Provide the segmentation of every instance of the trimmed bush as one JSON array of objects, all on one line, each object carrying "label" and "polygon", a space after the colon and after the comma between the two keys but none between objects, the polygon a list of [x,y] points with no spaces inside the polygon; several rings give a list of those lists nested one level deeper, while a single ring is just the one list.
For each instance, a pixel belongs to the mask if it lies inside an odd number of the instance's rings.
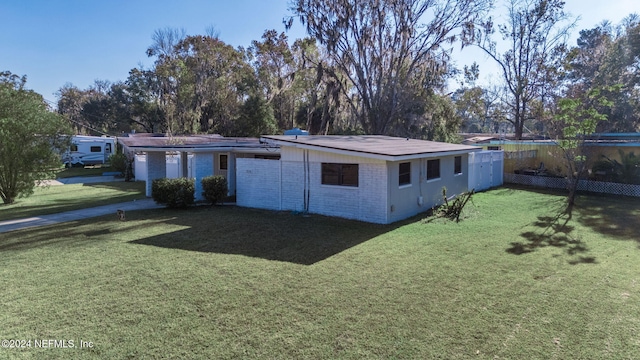
[{"label": "trimmed bush", "polygon": [[193,179],[183,178],[169,179],[163,178],[159,179],[153,180],[152,185],[152,197],[156,203],[165,205],[169,208],[185,208],[194,203],[195,183]]},{"label": "trimmed bush", "polygon": [[127,158],[125,154],[121,153],[116,153],[111,155],[110,154],[109,161],[112,169],[119,172],[124,176],[125,172],[127,169]]},{"label": "trimmed bush", "polygon": [[112,169],[119,172],[121,176],[125,177],[125,181],[130,181],[133,176],[133,159],[122,153],[116,153],[109,156],[109,161]]},{"label": "trimmed bush", "polygon": [[201,184],[202,182],[203,191],[202,195],[206,200],[215,205],[217,203],[222,203],[225,198],[226,198],[228,190],[227,180],[222,176],[209,176],[202,179]]}]

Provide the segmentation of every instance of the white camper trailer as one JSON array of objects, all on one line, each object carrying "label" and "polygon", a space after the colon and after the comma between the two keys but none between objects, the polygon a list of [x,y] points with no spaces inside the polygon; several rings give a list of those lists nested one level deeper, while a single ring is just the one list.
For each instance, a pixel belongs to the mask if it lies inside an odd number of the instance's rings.
[{"label": "white camper trailer", "polygon": [[89,165],[102,164],[108,161],[110,155],[115,152],[115,147],[116,139],[112,137],[84,136],[79,135],[74,135],[72,138],[72,144],[69,150],[63,155],[63,163],[67,166]]}]

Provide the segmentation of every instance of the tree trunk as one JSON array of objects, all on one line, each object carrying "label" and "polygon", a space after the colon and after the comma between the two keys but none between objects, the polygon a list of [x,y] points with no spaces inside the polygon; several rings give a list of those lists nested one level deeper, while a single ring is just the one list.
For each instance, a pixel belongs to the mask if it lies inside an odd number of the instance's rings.
[{"label": "tree trunk", "polygon": [[567,199],[567,205],[565,210],[565,214],[569,217],[566,219],[571,219],[572,217],[572,213],[575,203],[576,191],[576,187],[575,189],[574,185],[570,185],[569,193]]}]

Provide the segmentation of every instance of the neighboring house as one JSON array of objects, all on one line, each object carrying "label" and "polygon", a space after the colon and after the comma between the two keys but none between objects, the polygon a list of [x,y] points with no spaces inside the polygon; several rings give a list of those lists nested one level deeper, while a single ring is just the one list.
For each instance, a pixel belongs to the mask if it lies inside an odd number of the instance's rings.
[{"label": "neighboring house", "polygon": [[[550,175],[566,176],[566,161],[562,149],[558,147],[557,142],[553,140],[493,140],[488,143],[477,144],[483,148],[489,150],[504,150],[504,173],[536,174],[541,170]],[[585,152],[588,157],[589,167],[595,162],[607,158],[619,160],[619,149],[626,153],[632,152],[640,156],[640,133],[607,133],[603,134],[593,134],[585,141]]]},{"label": "neighboring house", "polygon": [[226,176],[230,195],[235,195],[239,206],[278,210],[306,212],[384,224],[395,222],[425,211],[443,202],[442,189],[446,188],[448,198],[469,190],[469,153],[479,151],[479,147],[383,136],[307,136],[283,135],[278,136],[264,136],[260,139],[209,137],[204,142],[202,137],[185,137],[173,140],[153,138],[124,141],[131,151],[146,153],[147,183],[147,196],[151,196],[151,181],[167,175],[166,155],[171,154],[181,159],[181,176],[188,174],[187,164],[192,156],[191,171],[196,182],[196,198],[202,198],[200,179],[213,174]]}]

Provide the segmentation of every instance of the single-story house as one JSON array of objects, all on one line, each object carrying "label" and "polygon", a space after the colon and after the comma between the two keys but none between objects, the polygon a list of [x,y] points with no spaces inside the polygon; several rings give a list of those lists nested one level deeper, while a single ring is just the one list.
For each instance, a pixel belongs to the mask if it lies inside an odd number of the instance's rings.
[{"label": "single-story house", "polygon": [[147,168],[142,172],[146,177],[142,179],[135,179],[146,181],[146,196],[151,197],[151,185],[153,180],[167,177],[168,157],[177,157],[178,167],[178,176],[183,177],[195,177],[196,199],[202,200],[202,187],[200,181],[203,177],[214,175],[221,175],[228,179],[229,195],[235,195],[236,158],[248,158],[279,159],[279,149],[263,145],[258,138],[234,138],[208,134],[199,135],[166,137],[162,134],[136,134],[135,136],[123,137],[118,138],[119,143],[123,146],[125,153],[146,154],[143,164]]},{"label": "single-story house", "polygon": [[306,212],[384,224],[395,222],[415,215],[442,203],[442,189],[446,187],[447,197],[469,191],[469,154],[482,149],[473,146],[382,136],[321,136],[269,135],[259,139],[213,138],[207,143],[190,144],[188,140],[149,144],[141,143],[128,145],[131,150],[147,152],[147,195],[151,196],[151,180],[165,176],[166,170],[165,157],[167,153],[179,153],[182,159],[192,153],[197,197],[201,196],[199,181],[202,177],[214,174],[226,175],[230,194],[236,195],[237,205],[242,206],[278,210]]}]

